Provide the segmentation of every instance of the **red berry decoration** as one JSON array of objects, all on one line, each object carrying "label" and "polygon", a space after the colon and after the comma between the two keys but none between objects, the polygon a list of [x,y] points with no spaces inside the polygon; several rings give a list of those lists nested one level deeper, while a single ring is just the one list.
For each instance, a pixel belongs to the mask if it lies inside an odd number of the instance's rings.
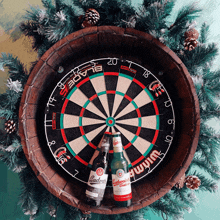
[{"label": "red berry decoration", "polygon": [[186,187],[190,189],[197,190],[195,189],[199,189],[200,184],[201,186],[201,181],[197,176],[191,175],[189,177],[188,175],[185,179]]}]

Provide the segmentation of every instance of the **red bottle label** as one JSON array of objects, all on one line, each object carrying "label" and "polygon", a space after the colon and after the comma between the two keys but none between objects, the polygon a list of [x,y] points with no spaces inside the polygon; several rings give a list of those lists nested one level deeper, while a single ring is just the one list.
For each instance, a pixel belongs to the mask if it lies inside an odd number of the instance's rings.
[{"label": "red bottle label", "polygon": [[124,170],[122,169],[118,169],[120,170],[117,170],[116,174],[112,174],[112,181],[114,197],[115,201],[126,201],[131,199],[132,197],[131,188],[130,177],[130,173],[124,173]]}]

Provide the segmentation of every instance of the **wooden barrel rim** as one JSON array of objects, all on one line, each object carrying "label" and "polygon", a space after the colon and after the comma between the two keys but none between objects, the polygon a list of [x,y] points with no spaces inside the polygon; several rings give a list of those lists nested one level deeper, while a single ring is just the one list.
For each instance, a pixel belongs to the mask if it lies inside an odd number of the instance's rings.
[{"label": "wooden barrel rim", "polygon": [[[40,59],[33,69],[25,86],[20,104],[19,115],[19,132],[24,152],[31,167],[42,184],[54,195],[68,204],[84,211],[89,211],[100,214],[118,214],[140,209],[151,204],[166,194],[183,175],[192,161],[198,143],[200,123],[199,103],[194,86],[189,73],[184,65],[174,52],[150,35],[130,28],[125,29],[111,26],[102,26],[96,27],[86,28],[73,33],[64,38],[51,47]],[[132,185],[133,198],[132,205],[126,208],[115,207],[113,203],[108,203],[112,197],[110,189],[106,188],[105,201],[100,207],[90,207],[83,202],[80,195],[85,192],[82,189],[82,184],[63,175],[57,167],[45,155],[41,146],[37,131],[36,114],[39,104],[39,100],[44,91],[47,86],[56,75],[59,67],[69,56],[77,56],[78,53],[85,53],[92,46],[96,47],[98,52],[99,47],[113,49],[117,51],[117,48],[130,49],[126,52],[128,57],[132,55],[130,50],[141,50],[141,48],[147,48],[152,59],[157,61],[164,69],[164,71],[178,90],[178,101],[181,107],[181,126],[178,131],[181,135],[177,139],[175,149],[173,154],[169,156],[169,160],[160,168],[160,172],[151,176],[143,181],[140,181],[136,184]],[[90,58],[88,53],[86,60]]]}]

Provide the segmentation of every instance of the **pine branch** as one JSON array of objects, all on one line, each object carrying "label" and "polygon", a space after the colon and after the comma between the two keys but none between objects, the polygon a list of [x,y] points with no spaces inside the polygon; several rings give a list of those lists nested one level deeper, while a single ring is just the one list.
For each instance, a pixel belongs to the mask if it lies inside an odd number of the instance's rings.
[{"label": "pine branch", "polygon": [[131,1],[129,0],[128,1],[122,0],[105,0],[97,9],[100,15],[100,20],[98,24],[99,25],[109,25],[120,26],[124,26],[124,24],[123,20],[126,21],[132,16],[135,15],[135,11],[133,7],[131,5]]},{"label": "pine branch", "polygon": [[21,93],[18,93],[13,90],[7,90],[6,93],[0,94],[0,107],[2,112],[0,113],[4,116],[9,117],[9,116],[14,119],[17,119],[18,117],[18,111],[17,104],[20,99],[21,95]]},{"label": "pine branch", "polygon": [[202,45],[197,46],[194,50],[190,51],[185,51],[183,56],[180,57],[186,66],[189,72],[193,75],[195,75],[198,67],[205,67],[206,64],[210,62],[214,60],[214,59],[218,53],[218,50],[216,44],[209,44],[208,46]]},{"label": "pine branch", "polygon": [[200,109],[200,115],[202,119],[207,121],[214,118],[214,119],[216,118],[217,120],[220,116],[220,111],[219,106],[218,108],[211,110],[207,109],[209,110],[205,109]]},{"label": "pine branch", "polygon": [[220,179],[220,169],[218,165],[219,146],[220,142],[218,138],[219,137],[216,137],[215,131],[211,128],[209,128],[202,123],[201,126],[200,140],[193,160],[191,164],[190,169],[193,169],[194,165],[202,169],[206,172],[210,174],[213,179],[218,180]]},{"label": "pine branch", "polygon": [[147,209],[143,210],[140,210],[127,213],[121,214],[119,218],[117,219],[120,220],[134,220],[132,219],[139,220],[145,220],[144,215],[145,217],[145,213]]},{"label": "pine branch", "polygon": [[164,214],[172,217],[177,216],[182,216],[183,213],[176,208],[173,208],[173,207],[169,205],[169,203],[163,201],[163,203],[161,200],[157,200],[157,201],[150,205],[149,206],[152,210],[153,212],[158,214],[159,215]]},{"label": "pine branch", "polygon": [[6,109],[1,108],[0,111],[0,118],[6,119],[7,120],[11,118],[12,118],[13,114],[13,111]]},{"label": "pine branch", "polygon": [[212,180],[209,179],[204,175],[195,171],[193,175],[195,175],[201,180],[201,184],[199,188],[201,192],[202,191],[208,191],[212,193],[217,191],[218,190],[218,186],[217,183]]},{"label": "pine branch", "polygon": [[60,201],[54,196],[41,184],[28,164],[26,168],[22,170],[23,171],[19,173],[19,177],[22,185],[21,193],[19,197],[19,203],[21,206],[23,210],[26,215],[30,215],[33,219],[34,218],[38,217],[41,213],[45,211],[45,209],[52,205],[56,207],[59,203]]},{"label": "pine branch", "polygon": [[51,19],[49,25],[46,29],[45,35],[49,42],[55,43],[56,42],[71,33],[78,30],[79,28],[79,24],[75,24],[74,20],[75,22],[78,18],[78,16],[76,16],[73,10],[67,7],[66,7],[61,11],[60,11],[55,14],[53,19]]},{"label": "pine branch", "polygon": [[65,203],[61,203],[61,206],[64,211],[65,215],[64,213],[64,218],[62,219],[66,220],[70,220],[79,219],[84,215],[82,213],[78,211],[79,210],[74,207],[70,206]]},{"label": "pine branch", "polygon": [[[203,85],[198,93],[199,100],[200,104],[201,112],[202,112],[201,115],[208,114],[204,116],[204,119],[208,118],[209,114],[211,114],[212,111],[213,113],[217,116],[218,116],[218,112],[219,104],[217,101],[217,97],[216,92],[212,92],[214,91],[208,87],[210,86],[206,85]],[[215,112],[213,112],[213,111],[217,111]]]},{"label": "pine branch", "polygon": [[201,159],[199,160],[198,158],[194,158],[192,162],[192,166],[194,165],[195,167],[195,165],[199,167],[199,168],[204,170],[210,174],[212,178],[216,180],[220,180],[220,169],[218,167],[217,163],[214,163],[213,165],[213,162],[211,166],[209,162],[208,164],[206,160],[201,160]]},{"label": "pine branch", "polygon": [[52,0],[41,0],[43,4],[44,7],[48,9],[54,10],[55,9],[55,5],[54,5]]},{"label": "pine branch", "polygon": [[22,82],[23,86],[26,81],[27,79],[27,71],[24,67],[24,66],[17,57],[13,57],[13,55],[9,53],[10,54],[2,53],[1,52],[0,62],[2,65],[3,66],[8,68],[8,72],[11,79],[14,81],[18,80]]},{"label": "pine branch", "polygon": [[185,207],[195,207],[195,205],[198,201],[198,200],[194,194],[192,197],[192,192],[186,187],[185,186],[181,189],[178,189],[174,187],[174,195],[176,199],[181,201],[182,202],[182,206]]},{"label": "pine branch", "polygon": [[173,39],[177,39],[180,37],[178,36],[183,36],[184,32],[188,29],[188,24],[199,16],[199,14],[201,11],[200,9],[196,9],[195,5],[194,4],[183,7],[178,13],[175,22],[170,26],[169,31],[169,36],[175,38]]},{"label": "pine branch", "polygon": [[203,44],[208,42],[207,41],[207,40],[209,32],[209,26],[204,22],[202,25],[200,33],[199,42]]},{"label": "pine branch", "polygon": [[29,165],[19,174],[19,177],[22,185],[21,192],[21,193],[19,197],[19,203],[21,206],[25,215],[30,215],[32,216],[36,214],[38,209],[38,207],[34,200],[33,201],[33,196],[35,188],[36,182],[38,181],[35,176]]},{"label": "pine branch", "polygon": [[27,165],[27,162],[23,152],[22,147],[20,143],[17,139],[15,139],[11,142],[13,143],[9,146],[5,146],[0,149],[2,152],[3,153],[1,159],[8,167],[8,168],[17,173],[21,172]]},{"label": "pine branch", "polygon": [[142,7],[141,6],[137,12],[137,20],[136,29],[150,33],[155,37],[158,38],[162,36],[161,30],[165,30],[167,29],[166,20],[168,16],[170,16],[172,10],[174,6],[174,1],[168,1],[170,2],[164,1],[159,2],[157,1],[145,1],[146,5],[145,3]]},{"label": "pine branch", "polygon": [[143,0],[143,3],[142,3],[145,8],[148,8],[149,7],[156,2],[157,4],[158,0]]},{"label": "pine branch", "polygon": [[40,16],[43,11],[43,10],[38,7],[36,7],[30,6],[30,10],[26,11],[27,13],[25,15],[25,19],[28,20],[35,22],[39,22],[40,18],[41,20]]},{"label": "pine branch", "polygon": [[165,23],[166,21],[165,19],[170,16],[175,5],[175,0],[168,0],[170,1],[165,0],[164,3],[164,10],[163,10],[164,12],[161,16],[162,20],[163,18]]}]

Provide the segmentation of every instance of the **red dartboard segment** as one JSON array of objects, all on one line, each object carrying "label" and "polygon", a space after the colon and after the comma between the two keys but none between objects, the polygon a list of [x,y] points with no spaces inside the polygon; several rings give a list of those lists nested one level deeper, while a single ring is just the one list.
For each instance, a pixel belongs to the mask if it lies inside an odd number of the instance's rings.
[{"label": "red dartboard segment", "polygon": [[134,166],[138,163],[144,159],[146,158],[143,156],[140,157],[140,158],[130,164],[133,166]]},{"label": "red dartboard segment", "polygon": [[83,116],[85,109],[86,108],[82,108],[80,112],[80,115],[78,116],[82,117],[83,117]]},{"label": "red dartboard segment", "polygon": [[155,101],[152,101],[152,103],[153,103],[156,115],[159,115],[159,111],[157,105]]},{"label": "red dartboard segment", "polygon": [[82,126],[80,126],[80,131],[82,135],[82,136],[86,134],[85,133]]},{"label": "red dartboard segment", "polygon": [[128,144],[124,146],[124,148],[125,150],[132,145],[130,142]]},{"label": "red dartboard segment", "polygon": [[63,107],[62,105],[61,113],[64,114],[65,112],[66,107],[69,100],[67,98],[64,102]]},{"label": "red dartboard segment", "polygon": [[92,143],[90,141],[89,146],[90,146],[94,149],[96,149],[98,147],[96,146]]},{"label": "red dartboard segment", "polygon": [[125,94],[125,96],[124,97],[131,102],[132,100],[129,96]]},{"label": "red dartboard segment", "polygon": [[160,130],[156,130],[155,135],[152,141],[152,144],[155,144],[158,137],[159,131]]},{"label": "red dartboard segment", "polygon": [[137,129],[136,136],[139,136],[141,129],[141,127],[138,127]]},{"label": "red dartboard segment", "polygon": [[105,92],[108,94],[116,94],[116,91],[110,90],[112,91],[108,90]]},{"label": "red dartboard segment", "polygon": [[86,166],[88,166],[88,162],[85,161],[77,155],[76,154],[75,158],[80,161],[80,162]]},{"label": "red dartboard segment", "polygon": [[85,79],[81,81],[81,82],[76,85],[78,89],[81,85],[82,85],[89,80],[89,78],[85,78]]},{"label": "red dartboard segment", "polygon": [[104,72],[104,75],[107,76],[118,76],[119,74],[119,72]]},{"label": "red dartboard segment", "polygon": [[90,102],[91,101],[97,97],[99,96],[96,94],[89,98]]},{"label": "red dartboard segment", "polygon": [[139,108],[137,108],[136,111],[139,118],[141,118],[141,114]]},{"label": "red dartboard segment", "polygon": [[143,89],[147,88],[140,82],[136,79],[134,77],[133,81],[137,84]]},{"label": "red dartboard segment", "polygon": [[68,141],[66,137],[64,129],[61,129],[61,133],[65,144],[69,143],[68,142]]}]

